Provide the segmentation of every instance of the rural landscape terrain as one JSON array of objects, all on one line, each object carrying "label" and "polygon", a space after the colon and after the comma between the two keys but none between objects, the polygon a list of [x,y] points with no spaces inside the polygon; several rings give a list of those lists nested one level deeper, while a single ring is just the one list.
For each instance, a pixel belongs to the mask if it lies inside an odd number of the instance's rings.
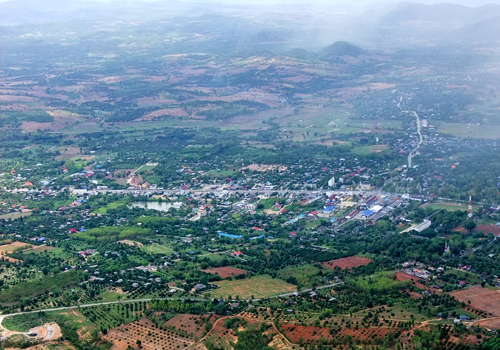
[{"label": "rural landscape terrain", "polygon": [[470,7],[453,4],[396,3],[379,5],[219,4],[211,2],[12,0],[0,2],[0,349],[63,350],[193,350],[500,349],[500,93],[500,4]]}]

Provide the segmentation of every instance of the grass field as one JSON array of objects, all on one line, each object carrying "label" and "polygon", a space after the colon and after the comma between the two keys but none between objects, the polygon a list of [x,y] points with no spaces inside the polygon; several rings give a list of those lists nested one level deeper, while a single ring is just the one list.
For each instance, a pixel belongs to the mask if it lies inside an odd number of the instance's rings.
[{"label": "grass field", "polygon": [[279,271],[278,273],[281,278],[285,279],[289,277],[293,277],[296,278],[298,283],[303,287],[312,287],[314,283],[318,280],[317,274],[320,270],[319,268],[313,265],[309,264],[302,266],[294,266],[288,267]]},{"label": "grass field", "polygon": [[442,123],[437,129],[438,132],[446,133],[461,137],[468,137],[484,139],[500,139],[500,125],[483,124],[479,125],[475,124],[459,123]]},{"label": "grass field", "polygon": [[96,210],[95,213],[98,214],[106,214],[108,209],[115,209],[122,205],[126,205],[126,203],[122,201],[116,201],[118,202],[113,202],[108,204],[104,207],[102,207]]},{"label": "grass field", "polygon": [[173,248],[170,247],[170,245],[164,244],[151,244],[153,245],[142,246],[141,249],[146,252],[152,254],[161,254],[170,255],[174,252]]},{"label": "grass field", "polygon": [[15,219],[22,217],[26,217],[32,215],[32,212],[13,212],[15,213],[11,213],[0,215],[0,220],[4,220]]},{"label": "grass field", "polygon": [[275,279],[268,275],[260,275],[248,279],[214,282],[214,284],[218,285],[220,288],[210,292],[210,296],[218,298],[227,298],[230,296],[234,298],[238,297],[242,299],[257,298],[262,298],[269,297],[292,292],[296,291],[296,286],[288,283],[280,279],[275,278]]},{"label": "grass field", "polygon": [[[438,204],[429,204],[425,205],[426,209],[428,207],[432,209],[437,210],[445,209],[449,211],[455,211],[459,210],[464,211],[468,211],[467,206],[456,205],[450,204],[444,204],[440,203]],[[473,208],[473,211],[477,212],[477,208]]]},{"label": "grass field", "polygon": [[371,154],[384,153],[390,151],[389,146],[387,145],[371,145],[369,146],[362,146],[353,148],[352,152],[359,155],[367,155]]}]

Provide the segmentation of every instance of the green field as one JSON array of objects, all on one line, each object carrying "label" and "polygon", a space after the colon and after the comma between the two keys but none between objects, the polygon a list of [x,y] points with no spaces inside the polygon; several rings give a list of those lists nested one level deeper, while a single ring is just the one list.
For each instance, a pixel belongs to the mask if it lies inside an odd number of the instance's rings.
[{"label": "green field", "polygon": [[320,270],[319,268],[311,264],[300,266],[296,266],[288,267],[279,271],[278,274],[281,278],[285,279],[291,277],[295,278],[301,287],[309,288],[316,284],[319,284],[319,279],[317,275]]},{"label": "green field", "polygon": [[102,207],[93,212],[99,214],[106,214],[108,209],[116,209],[122,205],[126,205],[126,202],[121,201],[117,201],[117,202],[108,203],[105,207]]},{"label": "green field", "polygon": [[353,148],[352,152],[359,155],[365,155],[383,153],[390,151],[389,146],[387,145],[371,145],[369,146],[362,146],[354,148]]},{"label": "green field", "polygon": [[15,213],[11,213],[0,215],[0,220],[4,220],[15,219],[32,215],[32,212],[24,212],[26,213],[20,212],[13,212]]},{"label": "green field", "polygon": [[169,245],[165,244],[151,244],[153,245],[149,245],[141,247],[142,250],[148,253],[153,254],[161,254],[170,255],[174,252],[173,248]]},{"label": "green field", "polygon": [[[434,210],[440,210],[445,209],[449,211],[458,211],[456,210],[466,211],[468,210],[467,206],[456,205],[450,204],[443,204],[439,203],[441,204],[429,204],[425,205],[425,208],[430,208]],[[477,208],[473,208],[473,211],[476,212],[477,210]]]},{"label": "green field", "polygon": [[437,129],[438,132],[452,134],[456,136],[463,137],[469,137],[481,139],[500,139],[500,125],[483,124],[479,125],[471,123],[472,124],[462,123],[441,123]]},{"label": "green field", "polygon": [[233,281],[226,280],[218,282],[214,282],[219,288],[210,292],[210,296],[217,298],[234,298],[238,297],[242,299],[271,297],[282,294],[289,293],[296,291],[296,286],[295,286],[277,278],[273,279],[270,275],[261,275],[250,278],[239,280],[231,280]]},{"label": "green field", "polygon": [[0,302],[5,303],[13,303],[21,300],[24,298],[29,298],[44,292],[45,290],[64,289],[78,284],[81,280],[83,274],[74,271],[70,271],[66,273],[61,273],[50,276],[46,276],[42,279],[34,281],[22,282],[8,289],[5,289],[0,292]]}]

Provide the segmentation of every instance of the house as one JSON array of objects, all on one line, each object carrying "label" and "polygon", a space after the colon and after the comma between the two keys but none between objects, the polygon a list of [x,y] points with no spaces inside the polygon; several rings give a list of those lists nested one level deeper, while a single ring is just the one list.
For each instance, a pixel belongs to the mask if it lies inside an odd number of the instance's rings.
[{"label": "house", "polygon": [[230,303],[229,302],[229,306],[231,310],[232,310],[236,309],[240,307],[240,303],[234,302]]},{"label": "house", "polygon": [[235,251],[232,255],[232,256],[237,257],[239,257],[243,255],[243,253],[239,251]]},{"label": "house", "polygon": [[36,240],[39,242],[44,242],[47,240],[43,237],[41,237]]},{"label": "house", "polygon": [[70,235],[72,233],[77,233],[78,232],[75,228],[71,228],[69,231]]},{"label": "house", "polygon": [[207,287],[203,284],[197,284],[194,286],[194,290],[201,290],[206,288]]}]

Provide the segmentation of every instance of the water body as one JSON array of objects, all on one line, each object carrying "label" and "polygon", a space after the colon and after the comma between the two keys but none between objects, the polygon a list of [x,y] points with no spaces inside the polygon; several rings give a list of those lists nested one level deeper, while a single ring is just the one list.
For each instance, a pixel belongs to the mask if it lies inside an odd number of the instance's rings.
[{"label": "water body", "polygon": [[182,202],[167,203],[165,202],[135,202],[130,205],[130,207],[135,208],[141,208],[151,210],[155,210],[165,212],[169,211],[171,208],[180,209],[182,206]]}]

